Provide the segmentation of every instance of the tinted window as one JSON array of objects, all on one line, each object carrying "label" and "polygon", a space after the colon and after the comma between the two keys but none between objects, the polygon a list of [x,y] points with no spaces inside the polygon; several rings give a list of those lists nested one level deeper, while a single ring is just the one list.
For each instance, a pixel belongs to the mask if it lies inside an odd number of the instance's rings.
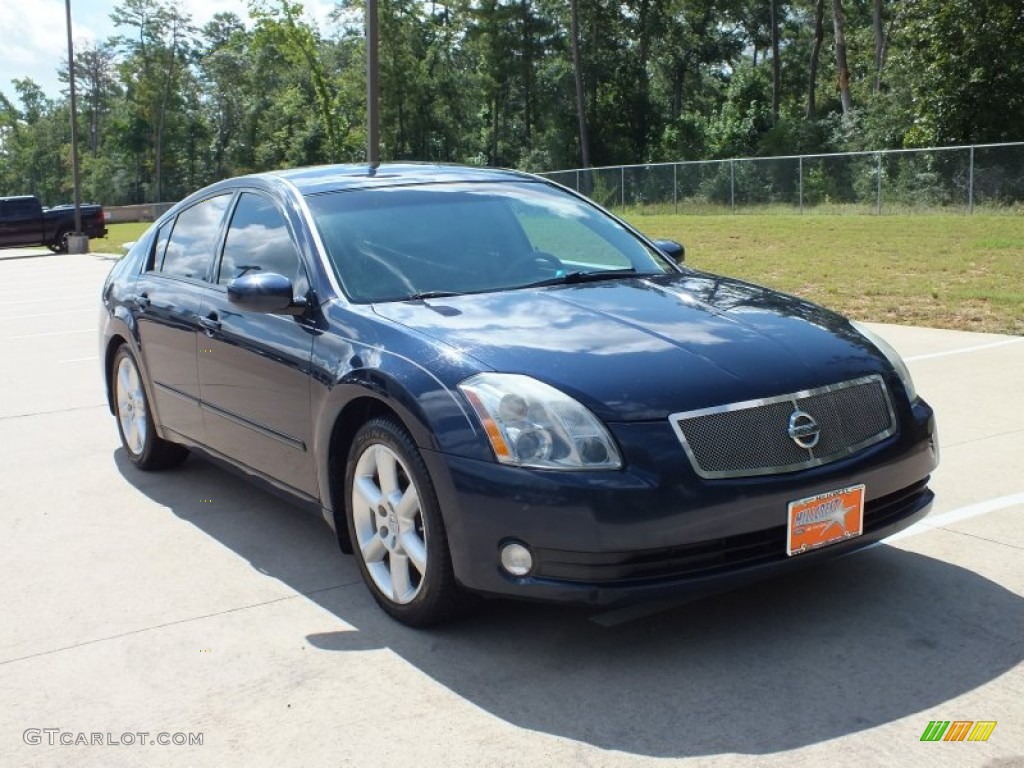
[{"label": "tinted window", "polygon": [[147,268],[153,270],[158,270],[162,268],[164,256],[171,231],[174,225],[174,220],[167,221],[159,228],[152,258]]},{"label": "tinted window", "polygon": [[38,217],[41,210],[38,202],[31,199],[16,199],[4,202],[4,216],[13,219],[26,219]]},{"label": "tinted window", "polygon": [[290,237],[284,217],[272,201],[260,195],[244,192],[240,197],[231,220],[226,239],[218,279],[218,283],[225,284],[238,277],[255,272],[273,272],[290,278],[300,294],[305,278],[298,253]]},{"label": "tinted window", "polygon": [[183,211],[178,215],[166,247],[160,271],[170,275],[200,279],[205,277],[207,267],[214,251],[222,220],[231,198],[231,195],[220,195],[202,201]]},{"label": "tinted window", "polygon": [[632,265],[616,245],[603,237],[581,220],[570,217],[554,217],[546,215],[541,211],[523,206],[516,211],[518,219],[536,250],[559,255],[559,259],[575,268],[586,268],[602,266],[613,268],[624,268]]},{"label": "tinted window", "polygon": [[526,182],[503,183],[448,183],[311,195],[308,200],[331,261],[348,296],[358,302],[398,300],[426,292],[479,292],[515,288],[575,272],[630,270],[646,274],[664,273],[672,268],[618,222],[586,202],[545,184]]}]

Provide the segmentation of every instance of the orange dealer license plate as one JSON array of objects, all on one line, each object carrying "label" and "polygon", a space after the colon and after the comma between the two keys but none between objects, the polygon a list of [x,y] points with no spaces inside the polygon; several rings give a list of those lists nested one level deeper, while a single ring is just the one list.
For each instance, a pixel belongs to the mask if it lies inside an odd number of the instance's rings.
[{"label": "orange dealer license plate", "polygon": [[863,529],[865,484],[861,484],[791,502],[788,506],[787,554],[792,556],[862,535]]}]

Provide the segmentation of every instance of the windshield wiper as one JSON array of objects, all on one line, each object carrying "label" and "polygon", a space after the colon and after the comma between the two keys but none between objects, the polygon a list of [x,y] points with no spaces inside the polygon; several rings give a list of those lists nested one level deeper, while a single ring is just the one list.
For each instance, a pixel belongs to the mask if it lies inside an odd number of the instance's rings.
[{"label": "windshield wiper", "polygon": [[602,270],[580,270],[572,271],[539,281],[520,286],[518,288],[530,288],[564,284],[575,284],[638,275],[637,270],[632,267],[627,268]]},{"label": "windshield wiper", "polygon": [[[559,274],[553,277],[519,286],[508,286],[513,289],[543,287],[551,285],[574,284],[599,281],[609,279],[634,276],[640,273],[633,267],[615,269],[599,270],[576,270]],[[461,292],[438,290],[433,290],[414,293],[403,298],[399,301],[420,301],[458,296],[478,291]]]},{"label": "windshield wiper", "polygon": [[436,290],[414,293],[400,300],[405,301],[420,301],[430,299],[444,298],[462,295],[460,292]]}]

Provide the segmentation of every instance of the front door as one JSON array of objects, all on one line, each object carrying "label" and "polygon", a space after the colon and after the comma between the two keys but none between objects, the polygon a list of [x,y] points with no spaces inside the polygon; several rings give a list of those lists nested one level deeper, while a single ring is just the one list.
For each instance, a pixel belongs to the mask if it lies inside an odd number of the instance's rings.
[{"label": "front door", "polygon": [[236,277],[256,271],[280,273],[292,280],[296,295],[305,295],[309,289],[306,274],[285,217],[272,200],[263,194],[247,191],[240,194],[227,230],[221,259],[201,307],[198,358],[199,379],[207,446],[289,487],[314,497],[318,492],[312,448],[310,365],[315,330],[310,322],[301,317],[250,312],[229,303],[225,286]]}]

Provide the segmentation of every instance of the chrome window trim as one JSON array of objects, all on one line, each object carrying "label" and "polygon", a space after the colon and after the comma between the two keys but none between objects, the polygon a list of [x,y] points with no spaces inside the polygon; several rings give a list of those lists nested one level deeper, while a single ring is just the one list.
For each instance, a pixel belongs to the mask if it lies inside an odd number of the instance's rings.
[{"label": "chrome window trim", "polygon": [[[874,374],[839,383],[766,398],[762,398],[670,414],[668,418],[670,424],[680,442],[695,473],[703,479],[728,479],[782,474],[820,466],[839,460],[886,439],[898,431],[898,425],[888,387],[880,374]],[[813,457],[813,449],[807,449],[810,458],[798,463],[745,470],[705,471],[701,467],[680,425],[679,421],[720,413],[745,410],[788,401],[798,410],[798,399],[841,390],[870,383],[878,383],[888,412],[890,428],[826,457]]]}]

